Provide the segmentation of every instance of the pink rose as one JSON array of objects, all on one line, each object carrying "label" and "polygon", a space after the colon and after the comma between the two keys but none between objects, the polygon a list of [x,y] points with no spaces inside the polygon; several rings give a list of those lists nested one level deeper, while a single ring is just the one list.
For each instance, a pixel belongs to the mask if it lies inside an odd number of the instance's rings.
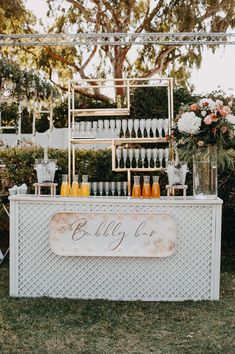
[{"label": "pink rose", "polygon": [[196,111],[197,109],[197,104],[192,104],[191,103],[190,108],[192,111]]},{"label": "pink rose", "polygon": [[223,108],[221,109],[218,110],[218,111],[222,117],[224,117],[228,115],[228,112]]},{"label": "pink rose", "polygon": [[231,111],[231,110],[229,106],[224,106],[224,108],[223,108],[227,113],[228,115]]},{"label": "pink rose", "polygon": [[204,119],[204,123],[207,125],[210,125],[212,123],[212,119],[211,115],[207,115]]}]

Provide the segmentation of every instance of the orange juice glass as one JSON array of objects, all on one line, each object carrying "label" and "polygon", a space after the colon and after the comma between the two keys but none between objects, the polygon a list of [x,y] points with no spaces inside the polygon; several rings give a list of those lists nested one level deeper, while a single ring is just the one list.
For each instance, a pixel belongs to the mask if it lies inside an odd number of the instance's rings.
[{"label": "orange juice glass", "polygon": [[142,197],[145,198],[151,198],[151,192],[150,181],[150,177],[148,176],[144,176],[144,183],[142,189]]},{"label": "orange juice glass", "polygon": [[74,197],[78,197],[79,195],[79,188],[78,177],[79,176],[75,175],[73,176],[73,180],[71,188],[71,196]]},{"label": "orange juice glass", "polygon": [[82,180],[80,193],[81,197],[88,197],[90,194],[90,186],[88,180],[88,175],[82,175]]},{"label": "orange juice glass", "polygon": [[62,182],[61,186],[60,195],[64,197],[67,196],[65,197],[69,196],[70,188],[68,181],[68,176],[67,174],[63,174],[62,177]]},{"label": "orange juice glass", "polygon": [[132,197],[135,198],[140,198],[141,196],[140,180],[140,176],[134,176],[134,184],[132,190]]},{"label": "orange juice glass", "polygon": [[159,198],[160,196],[160,189],[159,180],[159,176],[153,176],[152,192],[152,197],[155,198]]}]

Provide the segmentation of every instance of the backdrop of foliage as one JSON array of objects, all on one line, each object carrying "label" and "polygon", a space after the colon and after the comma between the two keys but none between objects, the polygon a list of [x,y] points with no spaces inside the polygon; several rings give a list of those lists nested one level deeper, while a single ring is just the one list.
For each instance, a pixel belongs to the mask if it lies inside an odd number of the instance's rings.
[{"label": "backdrop of foliage", "polygon": [[[25,182],[29,188],[29,192],[34,193],[33,184],[37,181],[36,172],[34,169],[35,158],[43,158],[43,148],[32,147],[30,148],[11,148],[4,150],[0,150],[0,159],[6,166],[5,176],[2,175],[1,178],[9,181],[9,185],[20,185]],[[76,173],[78,173],[81,181],[81,174],[88,174],[90,181],[111,181],[126,180],[126,173],[116,173],[112,172],[111,159],[111,150],[100,150],[96,151],[92,150],[76,150]],[[227,249],[235,249],[234,237],[235,229],[235,170],[231,170],[227,168],[219,171],[219,196],[224,200],[223,209],[223,216],[222,239],[223,247]],[[56,173],[55,180],[60,186],[62,173],[67,173],[67,150],[49,149],[49,158],[57,159],[59,169]],[[163,172],[160,177],[160,183],[162,196],[166,194],[165,187],[167,183],[167,176]],[[188,195],[192,194],[192,173],[188,173],[186,182],[189,186]],[[193,166],[189,166],[191,172]]]}]

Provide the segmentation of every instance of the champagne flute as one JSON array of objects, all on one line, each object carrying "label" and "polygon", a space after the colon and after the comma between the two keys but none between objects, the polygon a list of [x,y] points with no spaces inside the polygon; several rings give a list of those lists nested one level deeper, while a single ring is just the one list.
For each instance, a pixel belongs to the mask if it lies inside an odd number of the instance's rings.
[{"label": "champagne flute", "polygon": [[81,136],[84,136],[85,132],[85,123],[86,122],[82,121],[80,123],[80,132]]},{"label": "champagne flute", "polygon": [[91,188],[94,196],[98,195],[97,194],[97,182],[92,182],[91,184]]},{"label": "champagne flute", "polygon": [[101,196],[103,195],[103,182],[98,182],[98,188],[100,197]]},{"label": "champagne flute", "polygon": [[87,136],[91,136],[92,126],[92,122],[91,121],[87,121],[86,124],[86,130]]},{"label": "champagne flute", "polygon": [[124,168],[126,168],[126,164],[128,151],[126,148],[123,148],[122,152],[123,154]]},{"label": "champagne flute", "polygon": [[121,128],[121,126],[122,124],[120,119],[117,119],[116,122],[116,133],[118,137],[120,136]]},{"label": "champagne flute", "polygon": [[147,137],[150,137],[151,123],[151,119],[146,119],[146,125]]},{"label": "champagne flute", "polygon": [[141,137],[143,138],[144,137],[145,123],[145,119],[140,119],[140,125]]},{"label": "champagne flute", "polygon": [[120,168],[121,153],[121,150],[119,146],[116,150],[116,156],[118,164],[118,168]]},{"label": "champagne flute", "polygon": [[164,135],[165,137],[168,136],[169,130],[169,120],[168,119],[164,119],[163,125]]},{"label": "champagne flute", "polygon": [[109,194],[110,187],[110,183],[109,182],[105,182],[105,192],[107,197]]},{"label": "champagne flute", "polygon": [[130,164],[130,168],[132,168],[132,163],[133,159],[134,151],[131,147],[128,151],[129,158]]},{"label": "champagne flute", "polygon": [[161,148],[159,149],[158,150],[158,154],[160,166],[161,169],[162,167],[163,153],[163,149]]},{"label": "champagne flute", "polygon": [[110,120],[106,119],[104,121],[104,130],[107,137],[109,130],[109,121]]},{"label": "champagne flute", "polygon": [[158,156],[158,149],[157,148],[153,148],[152,151],[153,160],[154,164],[154,168],[156,168],[156,163]]},{"label": "champagne flute", "polygon": [[127,125],[128,124],[129,137],[131,138],[132,136],[132,132],[134,124],[134,123],[133,119],[128,119]]},{"label": "champagne flute", "polygon": [[158,119],[157,122],[157,126],[159,137],[162,138],[162,130],[164,122],[164,120],[162,119]]},{"label": "champagne flute", "polygon": [[122,122],[122,129],[124,137],[125,138],[126,138],[127,128],[127,126],[128,124],[126,119],[123,119]]},{"label": "champagne flute", "polygon": [[98,126],[98,122],[97,121],[93,121],[92,128],[92,132],[94,135],[95,138],[96,136]]},{"label": "champagne flute", "polygon": [[124,196],[127,196],[127,192],[128,186],[127,181],[124,181],[123,184],[123,190]]},{"label": "champagne flute", "polygon": [[145,148],[141,148],[140,151],[142,166],[142,168],[144,168],[144,164],[145,160],[146,152]]},{"label": "champagne flute", "polygon": [[135,137],[138,138],[138,132],[140,124],[139,119],[134,119],[134,125]]},{"label": "champagne flute", "polygon": [[102,133],[104,128],[104,123],[102,119],[99,119],[98,122],[98,129],[99,133]]},{"label": "champagne flute", "polygon": [[154,138],[156,138],[156,134],[157,124],[157,119],[155,118],[153,119],[152,119],[151,123],[153,135]]},{"label": "champagne flute", "polygon": [[134,152],[136,164],[136,168],[138,168],[138,164],[140,155],[140,150],[136,148],[135,150],[134,148]]},{"label": "champagne flute", "polygon": [[118,181],[117,184],[117,190],[118,196],[121,196],[122,186],[122,182]]},{"label": "champagne flute", "polygon": [[147,149],[146,152],[148,163],[148,168],[150,168],[151,159],[152,155],[152,149]]},{"label": "champagne flute", "polygon": [[166,168],[168,163],[169,157],[169,148],[166,148],[164,151],[165,165]]},{"label": "champagne flute", "polygon": [[113,180],[111,183],[111,192],[113,197],[115,194],[115,188],[116,190],[115,186],[116,184]]},{"label": "champagne flute", "polygon": [[115,120],[113,119],[110,120],[110,124],[111,134],[113,138],[115,135]]}]

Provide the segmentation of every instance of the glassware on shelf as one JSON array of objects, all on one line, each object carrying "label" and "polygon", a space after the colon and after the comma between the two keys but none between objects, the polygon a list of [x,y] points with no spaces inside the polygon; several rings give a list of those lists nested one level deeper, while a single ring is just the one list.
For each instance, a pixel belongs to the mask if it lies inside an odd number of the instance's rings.
[{"label": "glassware on shelf", "polygon": [[151,123],[151,119],[146,119],[146,123],[145,127],[146,129],[148,139],[150,137]]},{"label": "glassware on shelf", "polygon": [[86,124],[85,133],[86,131],[86,136],[88,136],[88,138],[91,134],[92,129],[92,125],[91,121],[87,121]]},{"label": "glassware on shelf", "polygon": [[115,195],[116,185],[116,184],[113,180],[111,183],[111,191],[113,197]]},{"label": "glassware on shelf", "polygon": [[121,196],[122,188],[122,182],[118,181],[117,184],[117,192],[118,196]]},{"label": "glassware on shelf", "polygon": [[159,160],[160,168],[162,168],[163,156],[163,151],[165,151],[161,148],[162,149],[158,149],[158,156]]},{"label": "glassware on shelf", "polygon": [[154,139],[155,138],[156,138],[157,123],[157,119],[155,118],[151,120],[151,127]]},{"label": "glassware on shelf", "polygon": [[104,127],[104,123],[102,119],[99,119],[98,122],[98,132],[101,133],[103,132]]},{"label": "glassware on shelf", "polygon": [[86,122],[82,121],[81,120],[79,129],[80,131],[80,135],[83,136],[85,135],[85,123]]},{"label": "glassware on shelf", "polygon": [[151,161],[152,155],[152,149],[147,149],[146,152],[146,154],[148,162],[148,168],[150,168]]},{"label": "glassware on shelf", "polygon": [[138,168],[140,154],[140,150],[136,148],[135,150],[134,148],[134,153],[136,165],[136,168]]},{"label": "glassware on shelf", "polygon": [[116,133],[118,137],[120,136],[121,128],[122,124],[120,119],[117,119],[116,122]]},{"label": "glassware on shelf", "polygon": [[70,192],[70,187],[68,181],[68,175],[66,174],[62,174],[62,182],[60,191],[60,195],[64,197],[65,197],[69,196]]},{"label": "glassware on shelf", "polygon": [[79,186],[78,179],[78,175],[74,175],[73,178],[73,180],[71,188],[71,196],[74,197],[78,197],[79,195]]},{"label": "glassware on shelf", "polygon": [[80,194],[81,197],[88,197],[90,194],[90,185],[88,181],[88,175],[82,175],[82,180]]},{"label": "glassware on shelf", "polygon": [[98,187],[99,195],[102,196],[103,194],[103,182],[98,182]]},{"label": "glassware on shelf", "polygon": [[144,167],[145,160],[146,152],[145,148],[141,148],[140,150],[141,160],[141,165],[143,169]]},{"label": "glassware on shelf", "polygon": [[91,185],[92,192],[95,197],[97,194],[97,182],[92,182]]},{"label": "glassware on shelf", "polygon": [[104,130],[106,135],[108,135],[109,131],[109,121],[110,120],[106,119],[104,121]]},{"label": "glassware on shelf", "polygon": [[115,121],[116,120],[112,119],[110,121],[110,128],[112,137],[116,136],[115,135]]},{"label": "glassware on shelf", "polygon": [[156,164],[158,157],[158,149],[157,148],[153,148],[152,151],[152,155],[154,164],[154,168],[156,168]]},{"label": "glassware on shelf", "polygon": [[169,120],[168,119],[164,119],[163,127],[164,133],[165,138],[167,135],[168,137],[169,131]]},{"label": "glassware on shelf", "polygon": [[165,162],[165,166],[166,168],[168,163],[169,157],[169,148],[166,148],[164,151],[164,158]]},{"label": "glassware on shelf", "polygon": [[124,181],[123,184],[123,192],[124,196],[128,196],[127,195],[128,184],[127,181]]},{"label": "glassware on shelf", "polygon": [[132,197],[135,198],[140,198],[141,196],[140,178],[140,176],[134,176],[134,182],[132,190]]},{"label": "glassware on shelf", "polygon": [[117,168],[120,168],[121,152],[121,148],[119,146],[116,150],[116,156],[118,165]]},{"label": "glassware on shelf", "polygon": [[110,182],[105,182],[105,193],[107,197],[109,194],[110,186]]},{"label": "glassware on shelf", "polygon": [[145,126],[146,122],[145,124],[145,119],[140,119],[140,126],[141,136],[143,139],[144,135]]},{"label": "glassware on shelf", "polygon": [[145,198],[150,198],[151,196],[150,178],[150,176],[145,176],[143,177],[144,179],[142,190],[142,197]]},{"label": "glassware on shelf", "polygon": [[96,121],[94,121],[92,125],[92,133],[95,137],[96,136],[98,127],[98,122]]},{"label": "glassware on shelf", "polygon": [[162,132],[164,121],[163,119],[159,119],[157,120],[157,124],[158,134],[161,139],[162,137]]},{"label": "glassware on shelf", "polygon": [[132,132],[134,124],[134,123],[133,119],[128,119],[128,124],[127,122],[128,126],[129,135],[130,139],[132,136]]},{"label": "glassware on shelf", "polygon": [[160,196],[160,189],[159,180],[159,176],[153,176],[153,181],[152,185],[151,194],[153,198],[159,198]]},{"label": "glassware on shelf", "polygon": [[129,163],[129,167],[132,168],[133,157],[134,155],[134,151],[131,147],[130,149],[128,149]]},{"label": "glassware on shelf", "polygon": [[140,124],[139,119],[134,119],[134,127],[135,137],[138,138],[138,132]]},{"label": "glassware on shelf", "polygon": [[122,129],[124,138],[126,138],[127,128],[127,126],[128,124],[126,119],[123,119],[122,122]]},{"label": "glassware on shelf", "polygon": [[122,152],[124,164],[123,168],[126,168],[126,164],[128,151],[126,148],[123,148]]}]

